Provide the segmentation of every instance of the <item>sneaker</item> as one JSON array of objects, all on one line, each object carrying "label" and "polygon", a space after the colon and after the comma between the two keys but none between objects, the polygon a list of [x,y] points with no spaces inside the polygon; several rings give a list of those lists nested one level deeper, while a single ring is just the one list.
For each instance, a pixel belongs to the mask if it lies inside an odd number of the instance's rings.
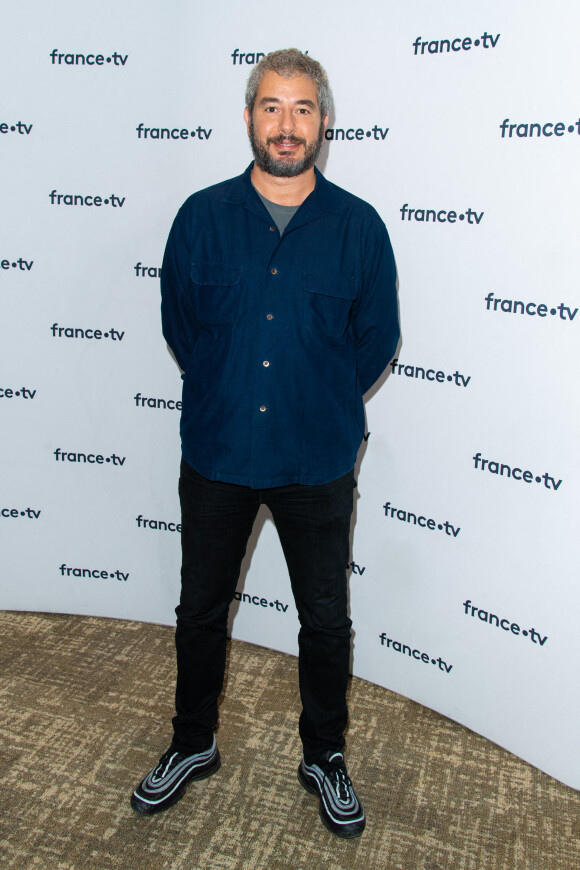
[{"label": "sneaker", "polygon": [[364,810],[352,786],[341,752],[328,752],[325,758],[317,764],[307,765],[303,759],[298,770],[299,780],[307,791],[318,796],[320,800],[320,816],[322,821],[331,832],[343,838],[355,838],[362,834],[366,824]]},{"label": "sneaker", "polygon": [[215,738],[213,737],[212,744],[206,751],[190,755],[185,755],[170,749],[160,759],[158,763],[137,786],[131,798],[131,805],[134,810],[143,815],[150,815],[165,810],[177,802],[185,792],[187,784],[191,781],[206,779],[219,769],[221,762]]}]

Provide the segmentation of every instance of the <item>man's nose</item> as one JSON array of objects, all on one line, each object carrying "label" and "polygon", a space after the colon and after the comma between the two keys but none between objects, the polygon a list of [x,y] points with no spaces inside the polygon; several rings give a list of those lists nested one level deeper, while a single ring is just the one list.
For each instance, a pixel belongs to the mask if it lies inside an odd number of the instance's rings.
[{"label": "man's nose", "polygon": [[283,109],[280,115],[280,131],[284,133],[289,134],[293,131],[294,127],[294,122],[292,113],[290,109]]}]

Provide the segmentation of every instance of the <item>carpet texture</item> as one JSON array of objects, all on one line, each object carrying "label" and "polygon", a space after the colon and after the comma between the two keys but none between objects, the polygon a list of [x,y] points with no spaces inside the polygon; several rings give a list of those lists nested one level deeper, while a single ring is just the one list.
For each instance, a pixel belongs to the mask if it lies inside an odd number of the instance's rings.
[{"label": "carpet texture", "polygon": [[212,778],[189,786],[185,797],[168,811],[150,819],[137,816],[128,806],[132,789],[168,746],[174,687],[173,629],[167,627],[89,617],[0,612],[0,664],[1,672],[0,767],[2,807],[0,814],[0,863],[3,868],[50,870],[182,870],[321,870],[577,870],[580,866],[580,819],[578,794],[461,726],[413,702],[354,677],[349,686],[351,721],[347,737],[349,770],[367,812],[367,829],[360,840],[342,841],[326,831],[318,818],[318,801],[302,789],[295,774],[301,753],[297,730],[299,707],[295,658],[236,641],[229,643],[227,682],[221,706],[218,739],[223,768]]}]

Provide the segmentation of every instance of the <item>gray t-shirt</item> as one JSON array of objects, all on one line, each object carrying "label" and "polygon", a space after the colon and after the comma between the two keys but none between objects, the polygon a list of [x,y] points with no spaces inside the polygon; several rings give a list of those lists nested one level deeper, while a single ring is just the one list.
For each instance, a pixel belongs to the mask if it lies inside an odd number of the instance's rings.
[{"label": "gray t-shirt", "polygon": [[255,188],[254,188],[268,211],[272,219],[278,228],[281,236],[285,229],[300,206],[296,205],[291,206],[278,204],[271,201],[266,198]]}]

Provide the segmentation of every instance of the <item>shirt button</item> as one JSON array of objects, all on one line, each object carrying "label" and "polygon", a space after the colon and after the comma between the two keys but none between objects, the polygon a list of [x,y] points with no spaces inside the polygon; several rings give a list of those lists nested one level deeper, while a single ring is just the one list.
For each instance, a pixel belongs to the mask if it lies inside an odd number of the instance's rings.
[{"label": "shirt button", "polygon": [[261,405],[259,408],[260,412],[265,412],[267,409],[268,408],[264,405]]},{"label": "shirt button", "polygon": [[274,315],[270,313],[266,315],[267,320],[270,321],[274,319]]},{"label": "shirt button", "polygon": [[278,269],[276,268],[272,268],[271,270],[271,274],[273,275],[277,275],[278,273]]},{"label": "shirt button", "polygon": [[266,360],[267,361],[263,361],[263,366],[265,367],[269,367],[270,363],[270,362]]},{"label": "shirt button", "polygon": [[272,226],[269,227],[270,231],[274,232],[276,231],[276,227]]}]

